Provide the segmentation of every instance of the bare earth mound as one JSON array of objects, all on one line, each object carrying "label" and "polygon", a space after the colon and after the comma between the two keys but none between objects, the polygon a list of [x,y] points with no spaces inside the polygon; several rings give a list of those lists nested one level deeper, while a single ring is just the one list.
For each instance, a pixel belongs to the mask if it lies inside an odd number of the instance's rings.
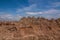
[{"label": "bare earth mound", "polygon": [[57,20],[53,19],[49,20],[44,18],[37,18],[33,17],[30,17],[26,18],[22,18],[20,21],[16,22],[17,21],[13,22],[7,22],[9,21],[5,22],[7,21],[1,22],[0,23],[0,40],[60,40],[60,18],[56,19]]}]

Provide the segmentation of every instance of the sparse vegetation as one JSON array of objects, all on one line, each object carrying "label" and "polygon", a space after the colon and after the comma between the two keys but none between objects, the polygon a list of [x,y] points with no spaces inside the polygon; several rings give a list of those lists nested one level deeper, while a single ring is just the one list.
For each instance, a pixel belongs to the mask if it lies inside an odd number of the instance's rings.
[{"label": "sparse vegetation", "polygon": [[28,18],[24,17],[19,21],[18,22],[14,21],[15,22],[11,21],[10,22],[6,21],[2,22],[0,20],[0,40],[60,40],[60,18],[56,19],[52,19],[50,20],[43,18],[37,17],[39,18],[31,17],[26,17]]}]

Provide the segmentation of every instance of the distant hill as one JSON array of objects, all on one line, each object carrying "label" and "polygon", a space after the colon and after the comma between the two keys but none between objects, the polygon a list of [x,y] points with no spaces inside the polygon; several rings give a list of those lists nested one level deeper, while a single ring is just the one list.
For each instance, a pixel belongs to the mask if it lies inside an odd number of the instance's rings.
[{"label": "distant hill", "polygon": [[0,21],[0,40],[60,40],[60,18],[56,19],[53,19],[49,20],[45,18],[37,17],[39,18],[31,17],[24,17],[22,18],[18,21]]}]

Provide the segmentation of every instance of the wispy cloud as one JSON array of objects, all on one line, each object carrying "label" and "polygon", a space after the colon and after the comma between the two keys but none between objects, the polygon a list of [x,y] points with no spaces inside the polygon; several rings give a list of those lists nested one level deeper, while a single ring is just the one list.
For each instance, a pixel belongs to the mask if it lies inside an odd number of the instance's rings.
[{"label": "wispy cloud", "polygon": [[9,19],[13,17],[12,15],[8,14],[3,14],[5,15],[0,15],[1,18],[9,18]]},{"label": "wispy cloud", "polygon": [[49,8],[56,8],[60,7],[60,2],[52,2],[54,3],[49,3],[51,4],[45,7]]},{"label": "wispy cloud", "polygon": [[[47,8],[49,8],[49,9],[42,9],[42,10],[41,9],[37,7],[38,5],[37,4],[33,4],[27,7],[25,7],[21,9],[21,8],[17,9],[17,11],[15,12],[20,13],[20,12],[26,12],[28,14],[29,13],[29,14],[34,14],[35,13],[35,14],[43,14],[44,13],[45,14],[45,13],[48,14],[48,13],[51,14],[51,13],[59,13],[60,10],[53,9],[56,7],[56,8],[60,6],[60,2],[50,3],[52,5],[46,6]],[[42,11],[42,10],[44,10]],[[33,12],[35,12],[33,13]],[[30,12],[30,13],[29,12]]]},{"label": "wispy cloud", "polygon": [[26,14],[31,15],[35,15],[42,14],[42,12],[26,12]]},{"label": "wispy cloud", "polygon": [[[60,9],[55,9],[59,7],[60,7],[60,2],[51,2],[47,5],[43,4],[42,2],[43,5],[40,5],[40,1],[39,3],[37,2],[36,1],[38,0],[35,0],[35,3],[34,4],[32,0],[29,1],[30,3],[32,1],[32,5],[25,7],[21,9],[22,8],[18,8],[16,12],[18,13],[22,13],[21,12],[27,16],[28,15],[36,16],[37,14],[37,16],[40,15],[40,16],[43,15],[43,16],[48,18],[51,17],[49,18],[55,17],[53,18],[57,17],[60,17],[60,16],[58,16],[60,13]],[[45,6],[47,8],[44,8]],[[44,5],[44,7],[42,6]],[[56,14],[57,14],[57,15],[56,16]]]},{"label": "wispy cloud", "polygon": [[17,13],[23,12],[34,11],[37,9],[37,5],[35,4],[33,4],[27,7],[21,8],[23,9],[19,8],[17,9],[16,12]]},{"label": "wispy cloud", "polygon": [[60,2],[56,2],[51,4],[53,5],[51,6],[56,7],[60,7]]},{"label": "wispy cloud", "polygon": [[60,16],[60,10],[54,9],[50,9],[48,10],[37,12],[26,12],[27,15],[39,15],[49,19],[54,18],[59,18]]},{"label": "wispy cloud", "polygon": [[18,15],[18,14],[14,16],[14,15],[7,13],[9,14],[1,14],[0,16],[0,20],[3,20],[1,19],[6,20],[18,20],[23,16]]},{"label": "wispy cloud", "polygon": [[60,10],[52,9],[50,9],[46,11],[34,12],[26,12],[26,14],[33,15],[44,14],[56,14],[60,13]]}]

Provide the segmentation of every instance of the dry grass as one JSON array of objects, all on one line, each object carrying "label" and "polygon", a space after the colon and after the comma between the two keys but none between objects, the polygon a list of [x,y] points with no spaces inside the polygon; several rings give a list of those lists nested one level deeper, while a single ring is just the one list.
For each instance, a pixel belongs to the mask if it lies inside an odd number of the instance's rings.
[{"label": "dry grass", "polygon": [[25,18],[25,17],[20,20],[21,21],[15,22],[17,21],[11,22],[13,21],[9,22],[8,21],[0,22],[0,40],[60,40],[60,18],[56,19],[52,19],[50,20],[43,18],[39,18],[31,17]]}]

